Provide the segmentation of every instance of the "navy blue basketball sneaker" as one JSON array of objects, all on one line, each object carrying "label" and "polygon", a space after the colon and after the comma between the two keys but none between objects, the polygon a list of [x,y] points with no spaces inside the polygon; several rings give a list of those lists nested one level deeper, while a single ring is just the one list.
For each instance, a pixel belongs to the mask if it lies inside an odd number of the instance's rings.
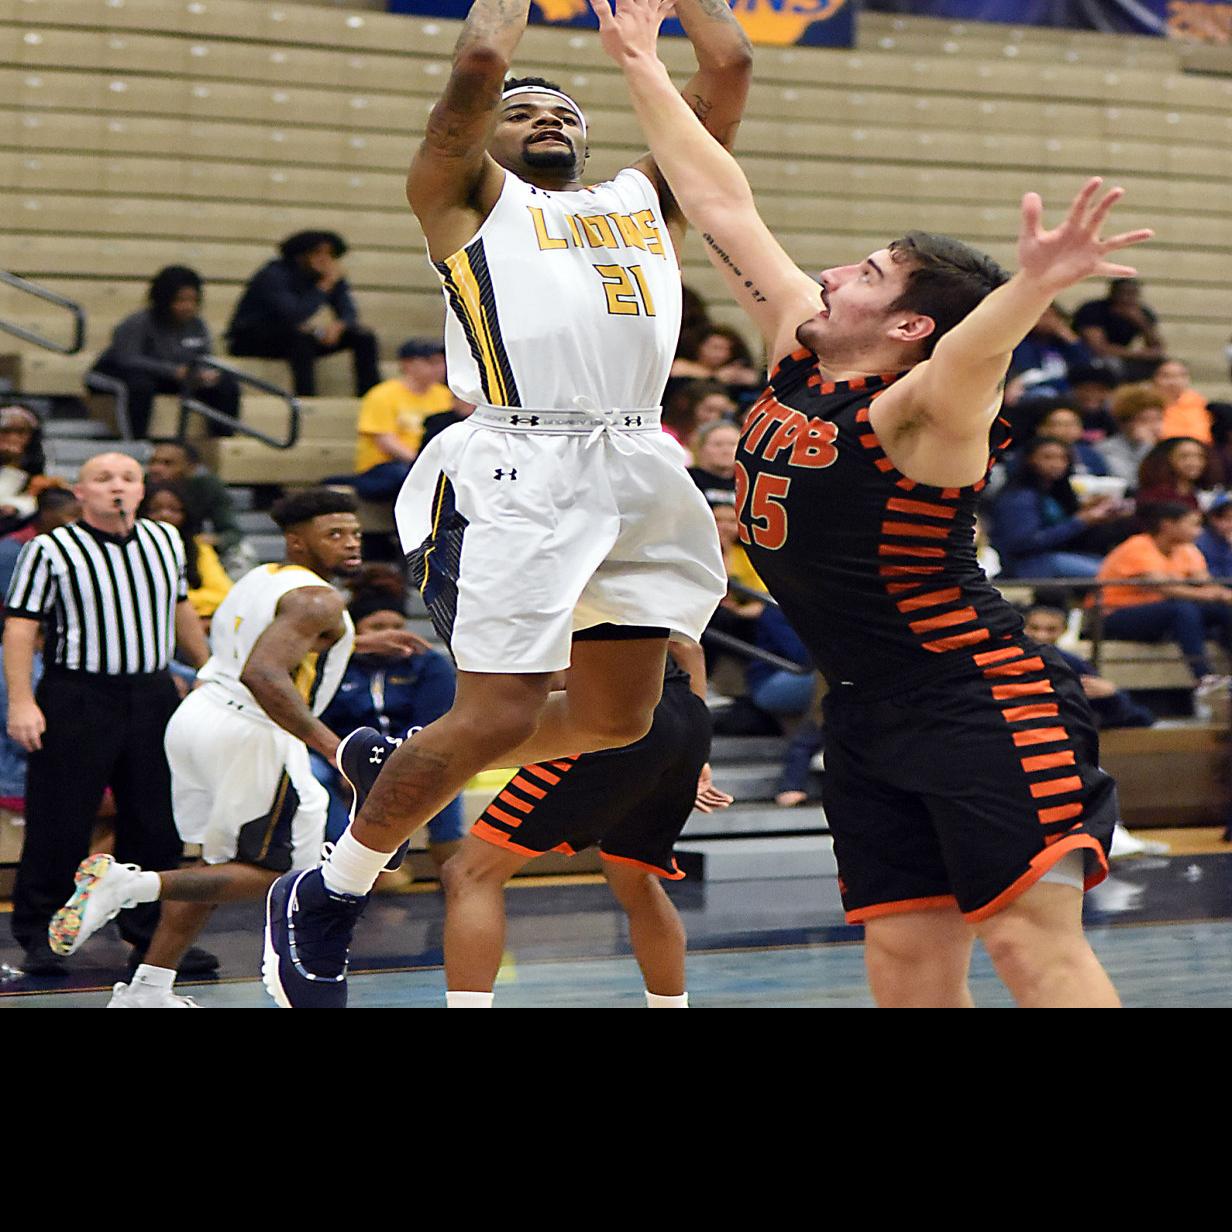
[{"label": "navy blue basketball sneaker", "polygon": [[[371,727],[361,727],[348,734],[340,743],[335,758],[341,776],[351,789],[353,796],[349,818],[353,823],[388,758],[402,744],[402,739],[386,736]],[[394,871],[401,867],[409,846],[409,839],[395,852],[385,866],[388,871]],[[407,739],[422,728],[414,727],[408,731]]]},{"label": "navy blue basketball sneaker", "polygon": [[355,926],[368,902],[368,896],[333,893],[325,884],[320,866],[307,870],[293,870],[276,879],[268,892],[262,977],[266,989],[281,1008],[345,1008],[347,1003],[347,970],[351,940]]}]

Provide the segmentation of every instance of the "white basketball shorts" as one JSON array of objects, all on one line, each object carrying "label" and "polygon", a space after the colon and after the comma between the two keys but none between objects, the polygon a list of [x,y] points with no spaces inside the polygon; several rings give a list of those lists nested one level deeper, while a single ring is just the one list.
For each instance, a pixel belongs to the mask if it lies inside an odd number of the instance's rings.
[{"label": "white basketball shorts", "polygon": [[449,428],[429,444],[415,464],[395,505],[396,522],[413,579],[460,670],[485,673],[554,672],[569,667],[573,634],[601,625],[661,629],[697,642],[728,586],[713,514],[683,466],[679,446],[658,428],[658,411],[589,413],[480,408],[466,421]]},{"label": "white basketball shorts", "polygon": [[165,746],[172,777],[172,800],[176,827],[185,843],[201,844],[204,861],[213,864],[236,860],[280,871],[311,867],[319,861],[329,797],[311,772],[306,744],[264,718],[249,715],[215,695],[207,685],[191,693],[174,713],[165,733]]}]

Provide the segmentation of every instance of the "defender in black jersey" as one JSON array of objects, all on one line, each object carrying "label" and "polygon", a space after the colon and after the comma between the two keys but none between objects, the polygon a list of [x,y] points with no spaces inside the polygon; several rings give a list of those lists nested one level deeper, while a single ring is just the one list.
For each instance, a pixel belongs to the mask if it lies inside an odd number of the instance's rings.
[{"label": "defender in black jersey", "polygon": [[445,958],[449,1005],[460,1008],[489,1006],[504,947],[504,885],[526,862],[550,851],[571,855],[597,843],[609,885],[629,918],[631,944],[645,980],[648,1005],[657,1008],[685,1007],[685,931],[677,913],[659,882],[682,879],[672,850],[695,806],[708,812],[732,802],[712,785],[708,768],[712,723],[703,697],[705,676],[700,650],[672,642],[672,651],[692,667],[697,682],[669,653],[662,697],[647,735],[631,746],[522,767],[477,820],[457,855],[444,866],[442,878],[446,893]]},{"label": "defender in black jersey", "polygon": [[955,240],[914,231],[855,264],[827,269],[815,281],[796,267],[759,218],[747,181],[730,154],[708,147],[694,114],[674,101],[654,46],[661,17],[655,0],[623,0],[614,16],[606,0],[593,0],[605,49],[620,63],[657,163],[735,297],[764,331],[774,369],[770,387],[749,417],[738,456],[737,505],[751,560],[832,685],[827,707],[827,807],[848,918],[865,923],[869,981],[881,1005],[971,1004],[966,980],[973,938],[980,935],[999,973],[1022,1005],[1116,1005],[1116,994],[1081,932],[1081,892],[1103,878],[1116,810],[1114,785],[1099,769],[1094,725],[1077,680],[1053,654],[1024,638],[1020,621],[978,569],[973,538],[976,499],[1008,435],[997,414],[1010,354],[1061,291],[1089,276],[1132,277],[1133,269],[1108,262],[1110,253],[1151,237],[1145,230],[1101,240],[1099,232],[1122,193],[1090,180],[1057,230],[1044,230],[1040,197],[1024,197],[1018,273],[1011,279],[992,261]]}]

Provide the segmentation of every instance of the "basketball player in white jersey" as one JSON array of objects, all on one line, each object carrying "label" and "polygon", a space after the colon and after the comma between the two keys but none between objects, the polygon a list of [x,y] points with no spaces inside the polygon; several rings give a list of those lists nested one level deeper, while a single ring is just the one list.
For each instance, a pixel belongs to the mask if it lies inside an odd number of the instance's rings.
[{"label": "basketball player in white jersey", "polygon": [[[727,587],[712,516],[659,423],[659,404],[678,338],[682,297],[677,247],[686,225],[649,156],[594,187],[582,187],[588,122],[575,101],[542,78],[504,79],[527,19],[528,0],[475,0],[456,49],[452,74],[411,165],[407,188],[447,301],[447,364],[454,394],[478,406],[468,420],[445,431],[422,453],[396,504],[396,520],[413,576],[460,670],[454,709],[391,755],[368,798],[322,870],[283,879],[271,889],[267,929],[280,1005],[345,1005],[346,937],[336,918],[355,910],[397,848],[479,770],[629,745],[646,734],[662,691],[668,636],[697,640]],[[730,143],[742,112],[752,63],[748,42],[724,0],[678,0],[676,12],[697,53],[699,70],[683,93],[714,137]],[[571,667],[567,690],[549,696],[552,673]],[[315,965],[293,957],[307,947],[319,956]]]},{"label": "basketball player in white jersey", "polygon": [[[194,1002],[171,992],[177,964],[218,903],[260,899],[279,873],[319,862],[328,797],[309,769],[309,746],[332,760],[340,741],[318,718],[332,698],[351,654],[355,634],[342,596],[328,579],[353,575],[360,566],[360,527],[351,495],[313,488],[285,498],[271,512],[287,537],[285,562],[257,567],[237,583],[215,613],[211,633],[211,656],[197,677],[202,683],[175,712],[166,733],[175,820],[184,842],[201,845],[203,865],[173,872],[146,872],[103,855],[90,856],[78,869],[75,894],[50,923],[50,944],[58,953],[72,953],[124,906],[159,899],[163,904],[160,924],[131,985],[117,984],[110,1005],[116,1008],[194,1008]],[[422,644],[410,634],[399,634],[404,651]]]}]

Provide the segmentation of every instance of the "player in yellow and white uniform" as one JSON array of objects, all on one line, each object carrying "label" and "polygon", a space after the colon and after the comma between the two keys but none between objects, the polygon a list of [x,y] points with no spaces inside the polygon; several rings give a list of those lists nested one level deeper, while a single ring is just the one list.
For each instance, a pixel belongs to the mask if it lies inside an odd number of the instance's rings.
[{"label": "player in yellow and white uniform", "polygon": [[[661,695],[668,635],[697,640],[727,586],[713,520],[659,423],[659,406],[679,332],[681,290],[676,250],[685,226],[649,156],[593,188],[580,182],[587,155],[585,117],[574,100],[543,78],[504,79],[526,23],[529,0],[475,0],[456,49],[452,74],[412,163],[406,187],[446,298],[448,378],[455,393],[478,406],[468,420],[445,431],[420,456],[395,507],[399,533],[423,596],[460,669],[455,707],[390,757],[366,802],[321,872],[303,877],[272,891],[269,933],[290,1004],[344,1004],[346,946],[332,894],[362,900],[388,857],[478,770],[627,745],[645,735]],[[696,50],[699,70],[684,92],[717,140],[730,143],[744,107],[751,66],[750,46],[724,0],[678,0],[675,10]],[[292,947],[319,933],[338,942],[310,971],[289,959]],[[552,673],[570,667],[568,688],[549,697]]]}]

